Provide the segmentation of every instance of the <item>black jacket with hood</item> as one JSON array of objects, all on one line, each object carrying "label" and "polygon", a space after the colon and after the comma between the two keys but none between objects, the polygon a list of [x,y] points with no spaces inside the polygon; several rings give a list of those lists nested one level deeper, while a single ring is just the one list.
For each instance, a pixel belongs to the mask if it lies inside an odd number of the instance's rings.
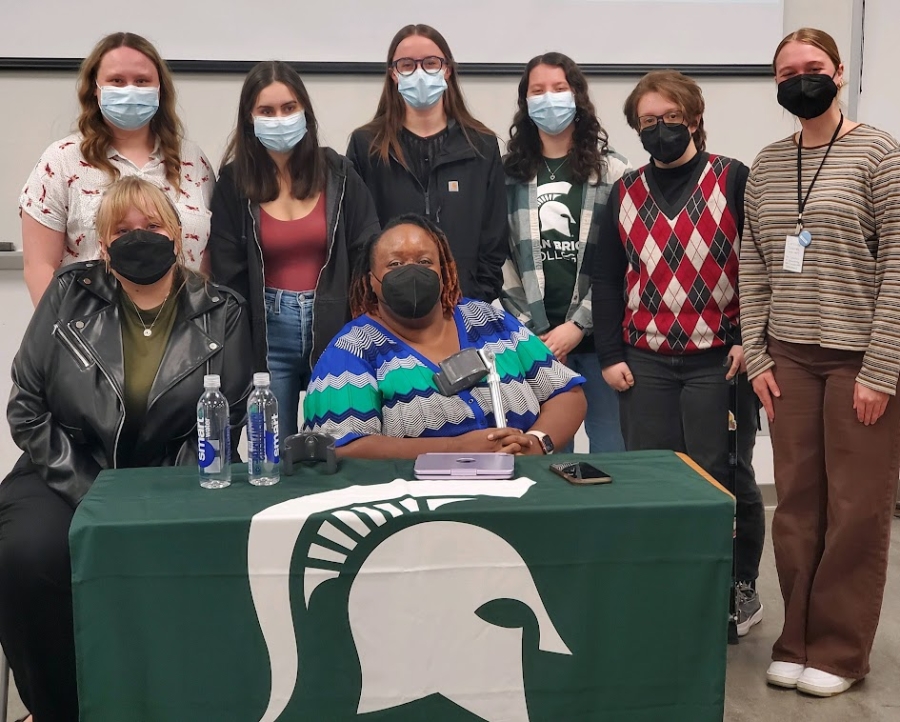
[{"label": "black jacket with hood", "polygon": [[[7,411],[13,440],[24,452],[16,469],[30,468],[74,507],[86,493],[100,471],[119,466],[119,439],[124,420],[124,392],[125,376],[119,303],[120,285],[102,262],[88,261],[70,265],[59,271],[35,310],[12,366],[13,384]],[[152,467],[197,463],[196,406],[204,390],[204,374],[219,374],[230,409],[234,447],[245,419],[246,401],[251,389],[250,332],[244,300],[225,287],[190,276],[177,296],[177,316],[149,395],[145,419],[137,441]]]},{"label": "black jacket with hood", "polygon": [[[350,319],[349,288],[358,252],[368,239],[380,231],[375,208],[368,190],[348,160],[329,148],[324,148],[327,173],[325,192],[327,233],[326,263],[319,276],[315,291],[313,311],[313,338],[310,362],[312,367],[330,341]],[[211,233],[208,246],[212,275],[219,282],[233,288],[249,300],[255,371],[267,371],[267,352],[264,266],[259,234],[259,204],[252,202],[240,193],[234,179],[233,164],[227,164],[221,169],[211,204]]]},{"label": "black jacket with hood", "polygon": [[463,296],[489,302],[498,298],[502,285],[502,268],[509,251],[509,233],[505,180],[497,139],[493,134],[469,132],[467,136],[456,122],[451,120],[447,137],[433,161],[427,187],[423,186],[417,177],[392,154],[387,164],[371,152],[372,133],[358,128],[351,136],[347,154],[371,192],[382,225],[400,214],[413,213],[425,216],[437,224],[447,236],[456,265]]}]

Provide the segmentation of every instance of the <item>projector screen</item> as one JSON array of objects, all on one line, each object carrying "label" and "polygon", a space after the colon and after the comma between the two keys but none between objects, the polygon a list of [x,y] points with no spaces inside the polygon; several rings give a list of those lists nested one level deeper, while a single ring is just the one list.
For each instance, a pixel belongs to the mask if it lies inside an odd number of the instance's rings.
[{"label": "projector screen", "polygon": [[121,0],[24,0],[8,4],[0,32],[0,58],[82,58],[105,33],[126,30],[138,33],[153,41],[167,60],[248,61],[275,59],[308,63],[384,63],[389,42],[397,30],[409,23],[432,24],[446,37],[458,63],[523,63],[536,54],[553,50],[564,52],[581,64],[620,65],[767,65],[783,33],[783,0],[449,0],[264,0],[149,0],[146,4]]}]

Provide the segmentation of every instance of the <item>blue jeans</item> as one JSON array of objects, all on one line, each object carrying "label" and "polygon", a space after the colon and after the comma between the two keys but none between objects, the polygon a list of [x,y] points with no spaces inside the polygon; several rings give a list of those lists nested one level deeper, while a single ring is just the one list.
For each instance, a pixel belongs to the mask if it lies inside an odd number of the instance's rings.
[{"label": "blue jeans", "polygon": [[[587,381],[583,387],[587,402],[587,410],[585,418],[585,430],[588,437],[590,453],[599,453],[624,451],[625,447],[621,431],[618,393],[604,381],[598,356],[594,353],[569,354],[567,361],[568,367],[583,376]],[[574,441],[561,451],[571,452],[574,447]]]},{"label": "blue jeans", "polygon": [[298,432],[299,402],[300,393],[306,390],[311,378],[310,357],[312,342],[312,332],[314,293],[289,291],[266,287],[265,292],[266,322],[268,346],[268,364],[271,380],[271,388],[278,401],[280,442]]}]

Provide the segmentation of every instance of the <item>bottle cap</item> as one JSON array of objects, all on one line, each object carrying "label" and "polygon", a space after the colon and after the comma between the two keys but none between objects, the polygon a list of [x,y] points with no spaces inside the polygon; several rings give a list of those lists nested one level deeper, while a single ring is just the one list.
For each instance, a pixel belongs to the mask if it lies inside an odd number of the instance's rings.
[{"label": "bottle cap", "polygon": [[253,382],[254,386],[266,386],[270,385],[270,374],[265,372],[259,372],[253,374]]},{"label": "bottle cap", "polygon": [[220,376],[217,374],[210,374],[204,376],[204,387],[208,389],[211,388],[220,388],[221,384]]}]

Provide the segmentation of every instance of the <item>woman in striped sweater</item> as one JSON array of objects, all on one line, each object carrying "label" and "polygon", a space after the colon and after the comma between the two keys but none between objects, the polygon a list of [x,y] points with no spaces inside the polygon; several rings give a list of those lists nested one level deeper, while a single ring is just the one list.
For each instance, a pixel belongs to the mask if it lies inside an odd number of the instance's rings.
[{"label": "woman in striped sweater", "polygon": [[885,581],[891,517],[900,465],[900,404],[894,399],[900,370],[900,157],[896,140],[880,130],[845,119],[837,98],[845,73],[834,40],[822,31],[804,28],[784,38],[773,60],[780,105],[799,118],[801,132],[766,147],[754,162],[746,191],[746,214],[749,233],[745,235],[740,264],[741,320],[748,373],[771,423],[778,505],[771,529],[786,619],[767,674],[768,682],[823,697],[841,693],[868,673],[870,652],[879,617]]}]

